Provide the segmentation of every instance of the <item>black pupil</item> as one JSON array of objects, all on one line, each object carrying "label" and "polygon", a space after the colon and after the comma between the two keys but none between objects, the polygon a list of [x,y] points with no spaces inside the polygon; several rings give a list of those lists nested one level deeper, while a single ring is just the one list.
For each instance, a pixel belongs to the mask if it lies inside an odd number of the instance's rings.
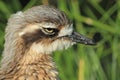
[{"label": "black pupil", "polygon": [[47,28],[48,31],[51,31],[52,29],[53,33],[55,29],[51,28]]}]

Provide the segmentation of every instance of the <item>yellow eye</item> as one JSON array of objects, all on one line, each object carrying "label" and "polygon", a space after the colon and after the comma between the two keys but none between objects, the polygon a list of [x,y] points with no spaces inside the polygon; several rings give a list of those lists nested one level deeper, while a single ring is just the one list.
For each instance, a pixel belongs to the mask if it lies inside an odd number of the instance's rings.
[{"label": "yellow eye", "polygon": [[54,28],[42,28],[42,32],[48,35],[57,35],[59,31],[58,29]]},{"label": "yellow eye", "polygon": [[50,28],[45,28],[44,30],[49,33],[54,33],[54,29]]}]

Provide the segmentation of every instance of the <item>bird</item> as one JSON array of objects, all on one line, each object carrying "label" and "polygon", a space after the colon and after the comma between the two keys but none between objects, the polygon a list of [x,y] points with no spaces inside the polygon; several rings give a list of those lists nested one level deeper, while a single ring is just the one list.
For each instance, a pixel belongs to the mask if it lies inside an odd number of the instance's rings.
[{"label": "bird", "polygon": [[54,51],[66,49],[70,46],[75,45],[73,44],[79,43],[87,45],[94,45],[95,43],[93,40],[77,32],[75,32],[72,22],[64,12],[52,6],[44,5],[38,5],[40,6],[35,6],[25,11],[20,11],[12,15],[11,16],[8,21],[5,31],[5,41],[4,48],[0,65],[0,80],[59,80],[58,74],[59,74],[56,68],[55,62],[53,60],[52,55]]}]

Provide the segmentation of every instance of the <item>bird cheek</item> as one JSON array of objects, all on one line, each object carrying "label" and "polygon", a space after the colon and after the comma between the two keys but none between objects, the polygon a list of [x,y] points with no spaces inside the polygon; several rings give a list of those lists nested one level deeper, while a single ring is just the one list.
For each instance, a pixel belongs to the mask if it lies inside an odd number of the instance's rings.
[{"label": "bird cheek", "polygon": [[62,38],[58,43],[60,43],[58,45],[61,51],[61,49],[66,49],[75,43],[70,40],[66,38]]}]

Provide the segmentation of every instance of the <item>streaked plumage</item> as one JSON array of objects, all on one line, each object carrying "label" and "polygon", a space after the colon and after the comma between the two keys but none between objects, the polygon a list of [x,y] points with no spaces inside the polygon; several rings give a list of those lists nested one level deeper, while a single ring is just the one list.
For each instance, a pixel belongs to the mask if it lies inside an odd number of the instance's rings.
[{"label": "streaked plumage", "polygon": [[0,72],[0,80],[58,80],[58,73],[56,69],[55,65],[52,59],[51,54],[53,51],[60,50],[66,48],[67,48],[71,45],[75,44],[75,42],[79,42],[85,44],[94,44],[91,40],[73,31],[73,27],[72,24],[68,18],[65,14],[65,13],[57,9],[50,6],[46,6],[42,5],[43,6],[37,6],[27,10],[24,12],[18,12],[10,17],[6,29],[5,41],[4,50],[2,57]]}]

